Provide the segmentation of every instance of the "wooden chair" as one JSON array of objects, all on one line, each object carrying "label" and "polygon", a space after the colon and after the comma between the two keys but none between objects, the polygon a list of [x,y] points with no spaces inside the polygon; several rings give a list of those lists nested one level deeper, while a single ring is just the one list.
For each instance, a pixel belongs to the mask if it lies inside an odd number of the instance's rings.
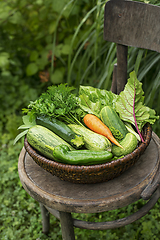
[{"label": "wooden chair", "polygon": [[[135,165],[115,179],[104,183],[90,184],[75,184],[63,181],[47,172],[43,168],[39,167],[23,148],[19,157],[18,168],[20,180],[24,188],[29,194],[33,198],[40,203],[43,222],[43,232],[47,233],[49,230],[49,212],[61,220],[62,236],[64,240],[75,240],[74,227],[88,229],[105,230],[124,226],[133,222],[147,214],[159,199],[160,195],[160,190],[159,186],[160,178],[160,166],[159,162],[160,146],[160,141],[157,135],[153,131],[151,142],[146,150]],[[160,8],[158,7],[142,3],[122,0],[111,0],[106,3],[104,19],[104,38],[105,40],[117,43],[117,65],[114,70],[112,90],[119,94],[124,88],[127,78],[127,46],[131,46],[150,49],[160,52],[160,28],[158,23],[160,22]],[[147,202],[138,212],[122,219],[118,219],[114,221],[97,223],[81,221],[72,218],[72,212],[81,213],[98,213],[116,209],[126,206],[141,199],[147,200]]]},{"label": "wooden chair", "polygon": [[152,50],[160,52],[160,29],[159,25],[160,19],[160,7],[143,3],[131,1],[119,0],[111,0],[106,3],[105,9],[104,24],[104,39],[110,42],[115,42],[117,45],[117,63],[116,72],[114,72],[115,76],[113,80],[112,90],[118,94],[122,91],[126,83],[127,77],[127,58],[128,46],[136,47],[146,49]]}]

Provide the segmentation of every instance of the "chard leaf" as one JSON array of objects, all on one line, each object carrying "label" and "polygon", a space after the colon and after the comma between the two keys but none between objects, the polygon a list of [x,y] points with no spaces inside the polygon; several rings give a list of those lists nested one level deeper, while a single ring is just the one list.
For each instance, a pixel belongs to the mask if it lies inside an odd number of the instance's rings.
[{"label": "chard leaf", "polygon": [[143,141],[143,139],[140,132],[145,124],[145,123],[150,122],[148,123],[153,124],[159,117],[160,116],[155,116],[155,111],[144,105],[144,93],[142,87],[142,83],[138,81],[137,77],[136,76],[135,71],[134,71],[130,73],[130,77],[124,89],[119,95],[116,104],[116,110],[119,114],[120,118],[124,121],[128,122],[134,125],[136,128],[140,136],[142,141]]}]

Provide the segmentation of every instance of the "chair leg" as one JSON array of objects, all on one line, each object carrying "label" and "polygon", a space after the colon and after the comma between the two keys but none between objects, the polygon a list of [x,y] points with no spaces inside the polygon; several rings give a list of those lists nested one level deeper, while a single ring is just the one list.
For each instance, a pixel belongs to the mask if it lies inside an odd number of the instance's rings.
[{"label": "chair leg", "polygon": [[43,204],[39,203],[40,205],[41,212],[42,216],[42,230],[44,234],[47,234],[49,232],[50,222],[50,214]]},{"label": "chair leg", "polygon": [[73,220],[71,214],[72,213],[62,212],[61,211],[59,212],[60,216],[61,228],[62,232],[62,236],[63,240],[75,240],[74,230],[73,225]]}]

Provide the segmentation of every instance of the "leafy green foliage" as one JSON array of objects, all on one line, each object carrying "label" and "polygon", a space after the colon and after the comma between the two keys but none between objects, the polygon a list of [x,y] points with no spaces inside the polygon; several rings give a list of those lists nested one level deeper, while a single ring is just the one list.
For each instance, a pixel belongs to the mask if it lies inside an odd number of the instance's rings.
[{"label": "leafy green foliage", "polygon": [[[0,11],[1,17],[0,22],[1,26],[0,37],[0,97],[1,104],[0,117],[0,121],[2,121],[2,128],[5,127],[6,119],[7,116],[13,113],[20,114],[22,108],[27,106],[30,101],[34,101],[49,85],[65,82],[67,78],[68,56],[74,49],[78,47],[76,39],[71,49],[70,45],[71,39],[80,20],[87,12],[91,8],[94,3],[90,3],[86,4],[86,0],[78,1],[69,0],[69,1],[64,0],[60,2],[47,0],[43,1],[39,0],[33,1],[29,0],[29,1],[10,0],[8,1],[0,1]],[[85,32],[85,27],[81,33]]]},{"label": "leafy green foliage", "polygon": [[76,95],[71,92],[75,89],[72,87],[70,87],[65,84],[61,84],[57,86],[52,86],[48,87],[47,91],[41,94],[41,96],[35,101],[30,103],[28,107],[28,109],[23,109],[23,112],[28,114],[28,116],[30,116],[31,121],[37,117],[37,116],[44,115],[48,117],[52,117],[57,118],[64,121],[65,122],[74,122],[76,118],[77,117],[74,117],[76,110],[80,107],[78,107]]},{"label": "leafy green foliage", "polygon": [[[1,202],[0,209],[0,239],[14,240],[19,239],[27,240],[62,239],[59,221],[52,216],[50,234],[47,236],[42,233],[41,217],[38,203],[35,202],[23,189],[18,176],[17,162],[20,151],[23,145],[23,141],[19,142],[13,147],[13,141],[17,127],[20,125],[21,117],[21,109],[27,106],[30,101],[34,101],[50,85],[66,82],[70,85],[75,86],[78,90],[79,84],[88,85],[100,88],[110,89],[114,63],[116,63],[116,47],[114,43],[108,43],[103,40],[103,19],[104,3],[107,1],[95,0],[91,1],[85,0],[77,1],[37,0],[33,1],[29,0],[12,0],[4,1],[0,0],[0,22],[1,26],[0,37],[0,100],[1,104],[0,113],[0,173],[1,179],[0,198]],[[160,114],[160,97],[159,93],[160,89],[160,77],[159,68],[160,60],[159,53],[135,48],[129,48],[128,61],[128,74],[135,69],[139,80],[143,82],[143,88],[146,97],[145,102],[150,108],[154,108],[159,116]],[[76,237],[77,240],[85,239],[92,240],[97,239],[118,240],[143,240],[152,239],[159,240],[160,230],[160,224],[159,201],[148,215],[134,223],[122,228],[104,231],[95,231],[75,229]],[[125,216],[143,205],[141,201],[131,206],[106,213],[94,214],[72,214],[75,217],[90,221],[108,221]],[[153,129],[160,137],[160,119],[153,125]],[[144,0],[140,2],[144,2],[160,5],[158,0]]]},{"label": "leafy green foliage", "polygon": [[158,120],[160,116],[156,116],[156,114],[154,110],[144,105],[144,97],[145,99],[144,93],[142,87],[142,83],[138,81],[135,71],[134,71],[130,73],[130,77],[127,82],[124,89],[119,95],[116,104],[116,109],[120,116],[122,120],[123,120],[132,124],[136,127],[137,131],[141,137],[142,141],[143,139],[140,133],[144,125],[148,122],[153,125],[157,118]]},{"label": "leafy green foliage", "polygon": [[115,104],[118,96],[110,91],[107,91],[103,89],[98,89],[91,86],[81,86],[80,84],[79,93],[79,103],[81,107],[85,112],[93,114],[99,117],[100,117],[100,115],[101,109],[107,105],[112,107],[115,108]]}]

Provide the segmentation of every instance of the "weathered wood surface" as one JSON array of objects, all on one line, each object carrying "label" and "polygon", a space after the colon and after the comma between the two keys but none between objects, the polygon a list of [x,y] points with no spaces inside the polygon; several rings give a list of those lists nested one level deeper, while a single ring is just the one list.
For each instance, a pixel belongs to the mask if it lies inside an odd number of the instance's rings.
[{"label": "weathered wood surface", "polygon": [[127,83],[127,61],[128,47],[120,44],[117,44],[117,80],[116,78],[117,84],[117,94],[118,94],[122,91],[123,91],[124,88],[126,83]]},{"label": "weathered wood surface", "polygon": [[73,225],[73,220],[71,214],[72,213],[62,212],[61,211],[59,212],[61,225],[62,235],[63,240],[75,240],[74,230]]},{"label": "weathered wood surface", "polygon": [[[97,230],[102,230],[113,229],[125,226],[134,222],[146,215],[154,206],[157,202],[160,196],[160,187],[158,187],[156,191],[152,196],[150,200],[141,208],[136,212],[128,216],[123,218],[105,222],[91,222],[75,219],[73,219],[73,223],[70,225],[75,227],[84,229]],[[47,210],[53,215],[57,218],[60,219],[60,215],[58,211],[54,209],[48,208],[46,205]]]},{"label": "weathered wood surface", "polygon": [[160,52],[160,7],[152,5],[139,2],[120,0],[111,0],[106,3],[105,9],[104,22],[104,39],[108,41],[128,46],[132,46],[141,48],[148,49]]},{"label": "weathered wood surface", "polygon": [[48,211],[43,204],[40,203],[40,205],[39,203],[41,211],[42,219],[42,230],[44,234],[47,234],[49,232],[50,222],[50,215]]},{"label": "weathered wood surface", "polygon": [[159,139],[153,132],[153,138],[150,143],[144,154],[140,158],[136,164],[120,176],[119,177],[105,183],[95,184],[74,184],[67,182],[63,181],[47,172],[36,164],[30,156],[23,149],[20,155],[18,164],[19,176],[23,186],[28,193],[36,200],[49,207],[60,211],[86,213],[91,213],[102,212],[119,208],[125,206],[138,200],[142,191],[144,190],[148,183],[152,182],[155,176],[159,166]]}]

